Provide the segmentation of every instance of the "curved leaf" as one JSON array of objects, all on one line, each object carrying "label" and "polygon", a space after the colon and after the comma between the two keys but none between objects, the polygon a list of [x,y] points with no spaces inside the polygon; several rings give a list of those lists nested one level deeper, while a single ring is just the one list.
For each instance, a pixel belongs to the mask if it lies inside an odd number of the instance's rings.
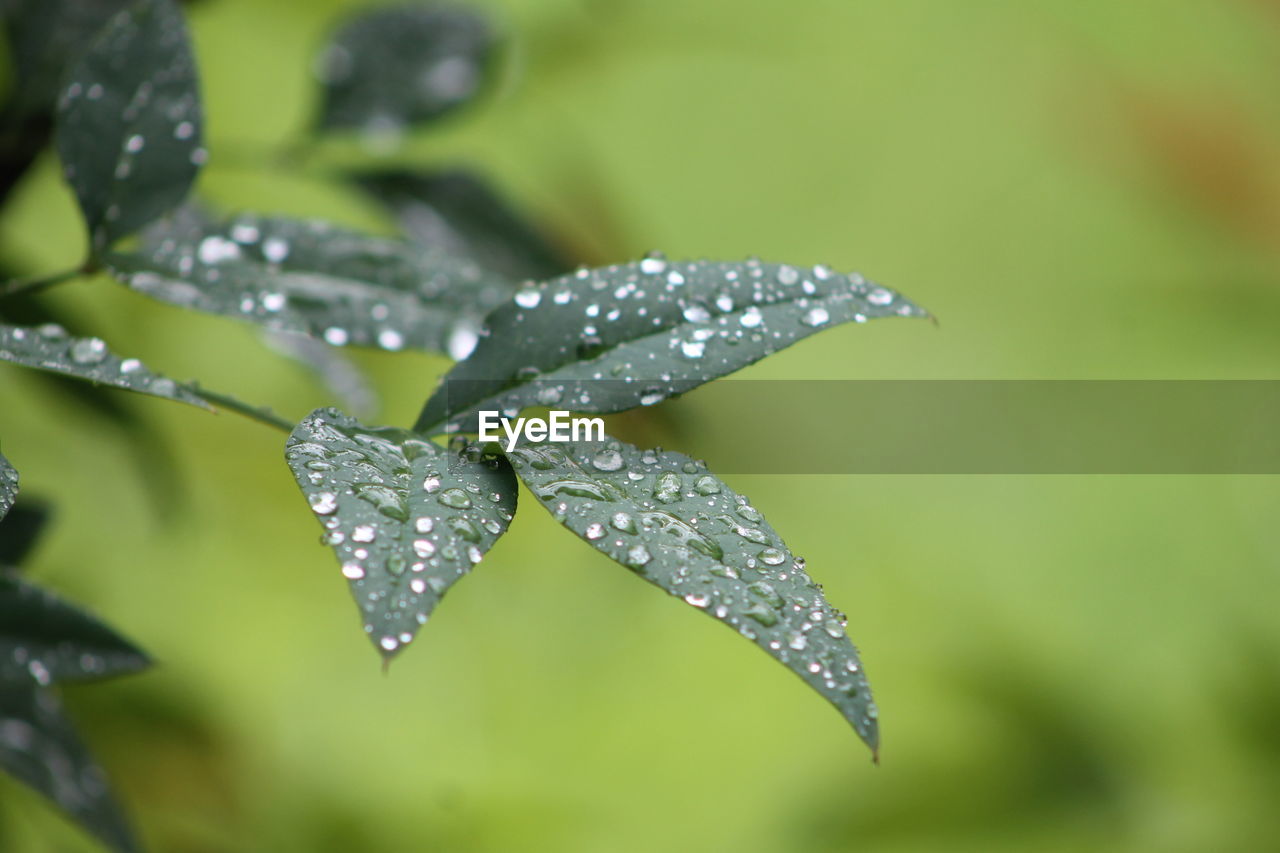
[{"label": "curved leaf", "polygon": [[55,140],[67,180],[74,190],[90,232],[92,249],[97,253],[179,204],[186,195],[207,155],[202,145],[202,118],[195,64],[182,14],[172,0],[143,0],[113,17],[69,73],[58,107]]},{"label": "curved leaf", "polygon": [[7,514],[0,512],[0,571],[5,567],[20,567],[38,540],[51,514],[49,506],[43,502],[24,499],[14,504]]},{"label": "curved leaf", "polygon": [[101,338],[71,338],[60,326],[50,325],[33,328],[16,327],[0,324],[0,360],[140,393],[186,403],[210,410],[209,406],[188,387],[173,380],[152,372],[136,359],[123,359],[109,351]]},{"label": "curved leaf", "polygon": [[448,352],[456,358],[465,356],[474,345],[483,315],[510,296],[511,284],[474,264],[405,241],[364,235],[324,223],[245,214],[215,226],[182,216],[148,231],[149,251],[137,254],[112,253],[105,261],[115,276],[137,291],[174,305],[251,321],[273,330],[304,333],[336,345],[376,346],[390,351],[409,348]]},{"label": "curved leaf", "polygon": [[414,430],[435,433],[445,428],[476,432],[475,409],[516,411],[529,406],[569,401],[576,411],[607,413],[655,403],[746,366],[794,342],[836,324],[892,316],[920,317],[928,314],[903,297],[856,274],[842,275],[821,266],[807,269],[752,260],[742,263],[671,263],[653,256],[640,262],[585,271],[523,289],[486,319],[486,330],[472,354],[448,373],[426,404]]},{"label": "curved leaf", "polygon": [[878,746],[877,712],[856,650],[845,633],[846,618],[831,607],[799,561],[751,503],[706,470],[705,465],[679,453],[640,449],[616,440],[601,442],[523,444],[510,454],[516,473],[561,524],[603,553],[651,583],[726,624],[773,656],[833,704],[874,752]]},{"label": "curved leaf", "polygon": [[461,7],[425,5],[378,9],[353,18],[338,31],[321,58],[317,70],[325,91],[317,125],[322,129],[357,128],[369,133],[398,134],[407,126],[436,119],[471,100],[480,90],[486,75],[495,39],[485,20],[474,11]]},{"label": "curved leaf", "polygon": [[416,242],[435,247],[451,254],[468,257],[515,280],[543,280],[570,271],[573,266],[486,181],[471,172],[460,170],[430,172],[393,169],[355,174],[350,179],[365,193],[378,201],[392,213],[403,231]]},{"label": "curved leaf", "polygon": [[25,681],[44,686],[51,683],[95,680],[141,670],[151,663],[141,650],[93,617],[44,590],[15,577],[0,575],[0,683],[10,684]]},{"label": "curved leaf", "polygon": [[4,456],[0,453],[0,520],[4,519],[13,505],[19,490],[19,473]]},{"label": "curved leaf", "polygon": [[322,542],[333,548],[362,612],[364,630],[388,659],[410,642],[449,587],[469,571],[506,530],[516,509],[517,480],[504,459],[481,459],[448,451],[423,437],[399,429],[367,427],[334,409],[319,409],[300,422],[288,441],[286,459],[309,503],[324,528]]},{"label": "curved leaf", "polygon": [[137,848],[123,815],[108,789],[106,776],[82,743],[51,692],[37,688],[33,683],[0,686],[0,768],[43,795],[112,850],[133,851]]}]

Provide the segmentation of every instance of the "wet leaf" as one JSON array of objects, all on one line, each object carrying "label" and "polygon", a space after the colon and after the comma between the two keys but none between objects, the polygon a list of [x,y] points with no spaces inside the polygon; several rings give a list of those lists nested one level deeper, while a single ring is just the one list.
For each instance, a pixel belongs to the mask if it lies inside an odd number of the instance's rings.
[{"label": "wet leaf", "polygon": [[109,351],[101,338],[71,338],[60,326],[50,325],[33,328],[18,327],[0,324],[0,360],[157,397],[174,400],[209,409],[208,405],[187,386],[152,372],[136,359],[123,359]]},{"label": "wet leaf", "polygon": [[404,430],[364,426],[335,409],[319,409],[303,420],[291,435],[286,451],[287,462],[324,530],[322,542],[332,547],[361,611],[365,632],[387,658],[408,644],[450,586],[472,569],[505,531],[516,509],[516,481],[506,461],[453,452]]},{"label": "wet leaf", "polygon": [[176,206],[186,196],[207,153],[202,146],[202,117],[195,66],[182,13],[171,0],[143,0],[113,17],[69,73],[58,104],[55,140],[67,180],[74,190],[90,232],[92,249],[97,253]]},{"label": "wet leaf", "polygon": [[0,685],[27,681],[43,686],[53,683],[89,681],[139,671],[151,663],[142,651],[92,616],[38,587],[12,576],[0,575]]},{"label": "wet leaf", "polygon": [[15,502],[19,488],[19,474],[17,469],[0,453],[0,520],[6,516]]},{"label": "wet leaf", "polygon": [[320,129],[356,128],[371,134],[397,135],[410,125],[432,121],[468,102],[479,92],[485,80],[495,40],[487,22],[472,9],[441,5],[419,5],[378,9],[353,18],[338,31],[320,59],[318,73],[325,90],[317,124]]},{"label": "wet leaf", "polygon": [[485,180],[471,172],[460,170],[434,172],[388,170],[351,175],[353,182],[367,194],[381,203],[394,215],[402,230],[414,241],[440,249],[451,254],[470,258],[515,280],[543,280],[569,271],[573,266]]},{"label": "wet leaf", "polygon": [[51,514],[49,506],[43,502],[24,499],[13,505],[7,514],[0,513],[0,551],[0,570],[4,567],[12,568],[21,566],[37,541]]},{"label": "wet leaf", "polygon": [[750,261],[739,263],[675,263],[652,256],[640,262],[580,272],[520,290],[486,319],[487,329],[473,353],[449,372],[427,403],[415,428],[418,432],[437,432],[448,424],[476,432],[476,409],[516,411],[529,406],[564,403],[577,411],[607,413],[655,403],[732,372],[832,325],[891,316],[920,317],[927,313],[898,294],[854,274],[842,275],[823,267],[803,268]]},{"label": "wet leaf", "polygon": [[554,442],[520,445],[509,456],[517,474],[560,523],[603,553],[651,583],[727,625],[774,657],[833,704],[874,752],[878,745],[877,712],[855,648],[845,633],[845,617],[831,607],[797,558],[745,496],[738,495],[700,463],[675,452],[645,450],[611,439],[604,442]]},{"label": "wet leaf", "polygon": [[177,217],[150,230],[146,237],[150,250],[136,254],[110,254],[105,261],[115,276],[135,290],[162,301],[200,311],[240,318],[273,330],[307,334],[335,345],[373,346],[392,351],[407,348],[447,352],[458,358],[472,350],[483,315],[510,296],[511,286],[504,278],[485,272],[474,263],[404,241],[361,234],[323,223],[245,214],[213,226],[191,217]]},{"label": "wet leaf", "polygon": [[133,851],[137,848],[123,815],[110,793],[105,775],[81,742],[54,694],[29,683],[0,685],[0,768],[47,798],[85,829],[114,851]]}]

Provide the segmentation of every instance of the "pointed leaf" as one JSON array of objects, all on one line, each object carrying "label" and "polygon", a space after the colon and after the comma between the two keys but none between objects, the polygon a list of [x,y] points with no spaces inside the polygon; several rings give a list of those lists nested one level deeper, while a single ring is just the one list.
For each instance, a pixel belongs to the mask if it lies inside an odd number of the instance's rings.
[{"label": "pointed leaf", "polygon": [[24,500],[14,504],[7,514],[0,513],[0,555],[0,571],[5,567],[13,568],[21,566],[38,540],[51,514],[50,508],[44,502]]},{"label": "pointed leaf", "polygon": [[707,471],[705,465],[678,453],[639,449],[619,441],[524,444],[509,454],[518,475],[563,526],[642,578],[729,626],[776,658],[837,707],[874,752],[878,744],[877,712],[856,651],[846,634],[844,616],[831,607],[799,561],[751,503]]},{"label": "pointed leaf", "polygon": [[0,520],[4,519],[15,502],[19,489],[19,473],[4,456],[0,453]]},{"label": "pointed leaf", "polygon": [[543,280],[570,271],[573,266],[485,180],[467,171],[420,172],[394,169],[353,175],[352,180],[364,192],[381,203],[394,215],[402,230],[415,242],[435,247],[454,255],[468,257],[515,280]]},{"label": "pointed leaf", "polygon": [[480,90],[487,73],[495,38],[484,18],[467,8],[423,5],[381,9],[364,13],[342,26],[320,60],[318,72],[325,89],[318,125],[322,129],[356,128],[369,133],[398,134],[407,126],[434,120],[471,100]]},{"label": "pointed leaf", "polygon": [[123,359],[109,351],[101,338],[70,338],[61,327],[52,324],[31,329],[0,324],[0,360],[140,393],[187,403],[207,409],[211,408],[188,387],[151,371],[135,358]]},{"label": "pointed leaf", "polygon": [[71,70],[58,105],[55,139],[66,177],[77,197],[90,233],[95,254],[177,205],[186,196],[207,153],[202,146],[202,119],[195,65],[183,16],[172,0],[144,0],[114,16]]},{"label": "pointed leaf", "polygon": [[364,426],[335,409],[320,409],[305,418],[291,435],[286,452],[288,464],[325,531],[321,541],[333,547],[362,613],[365,632],[388,658],[409,643],[448,588],[470,570],[506,530],[516,509],[516,480],[507,462],[460,455],[404,430]]},{"label": "pointed leaf", "polygon": [[0,575],[0,684],[29,680],[42,686],[52,683],[95,680],[141,670],[151,663],[141,650],[86,612],[67,603],[45,590],[13,576]]},{"label": "pointed leaf", "polygon": [[163,224],[147,236],[154,249],[144,254],[112,254],[105,260],[114,274],[135,290],[170,304],[255,322],[272,330],[304,333],[337,345],[377,346],[389,350],[408,348],[450,352],[455,357],[465,356],[474,345],[482,317],[511,294],[511,285],[500,277],[485,272],[473,263],[403,241],[364,235],[320,222],[242,215],[214,227],[189,219]]},{"label": "pointed leaf", "polygon": [[637,263],[584,271],[521,290],[486,319],[486,331],[472,354],[449,372],[425,406],[415,430],[434,433],[447,426],[476,432],[476,409],[517,411],[529,406],[570,401],[576,411],[608,413],[654,403],[730,373],[832,325],[889,316],[925,317],[927,313],[901,296],[855,274],[841,275],[821,266],[810,269],[751,261],[743,263],[672,263],[653,257]]},{"label": "pointed leaf", "polygon": [[30,683],[0,685],[0,768],[47,798],[81,826],[115,851],[132,851],[137,849],[122,812],[109,791],[105,775],[81,742],[53,694]]}]

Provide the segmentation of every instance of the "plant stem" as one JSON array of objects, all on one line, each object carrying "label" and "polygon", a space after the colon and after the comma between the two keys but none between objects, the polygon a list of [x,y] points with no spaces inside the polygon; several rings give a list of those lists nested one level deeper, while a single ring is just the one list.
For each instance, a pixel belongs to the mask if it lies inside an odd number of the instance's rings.
[{"label": "plant stem", "polygon": [[292,433],[295,425],[265,407],[255,407],[218,392],[211,391],[192,385],[191,389],[193,393],[217,407],[234,412],[250,419],[281,430],[287,434]]},{"label": "plant stem", "polygon": [[76,268],[56,273],[39,279],[14,279],[0,283],[0,299],[20,294],[31,293],[45,289],[75,278],[85,273],[84,269]]}]

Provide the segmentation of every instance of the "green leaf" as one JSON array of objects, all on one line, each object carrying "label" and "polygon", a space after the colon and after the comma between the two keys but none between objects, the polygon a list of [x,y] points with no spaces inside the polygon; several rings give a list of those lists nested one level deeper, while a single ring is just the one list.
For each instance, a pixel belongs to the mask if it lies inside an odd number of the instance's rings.
[{"label": "green leaf", "polygon": [[735,371],[812,334],[837,324],[891,316],[922,317],[928,314],[903,297],[856,274],[842,275],[821,266],[806,269],[751,260],[743,263],[673,263],[652,256],[640,262],[588,270],[523,289],[486,319],[486,330],[472,354],[448,373],[423,409],[415,431],[433,433],[447,427],[475,432],[477,409],[515,412],[528,406],[564,403],[577,411],[607,413],[655,403]]},{"label": "green leaf", "polygon": [[218,226],[181,216],[148,232],[149,251],[137,254],[110,254],[105,260],[112,272],[134,290],[181,307],[243,319],[274,330],[308,334],[336,345],[376,346],[390,351],[408,348],[448,352],[462,358],[474,346],[483,315],[510,296],[511,284],[471,263],[401,240],[364,235],[319,222],[241,214]]},{"label": "green leaf", "polygon": [[183,201],[207,155],[202,145],[202,119],[195,64],[182,14],[171,0],[145,0],[114,16],[70,71],[58,105],[55,140],[67,180],[75,192],[87,224],[95,255]]},{"label": "green leaf", "polygon": [[474,98],[485,82],[495,39],[485,19],[472,10],[460,7],[423,5],[378,9],[352,19],[337,32],[321,58],[318,70],[325,91],[317,124],[320,129],[356,128],[370,134],[399,135],[407,126],[437,119]]},{"label": "green leaf", "polygon": [[189,387],[152,372],[136,359],[123,359],[109,351],[101,338],[71,338],[61,327],[54,325],[26,328],[0,324],[0,360],[140,393],[191,404],[208,410],[209,406]]},{"label": "green leaf", "polygon": [[7,33],[13,72],[11,97],[17,113],[23,115],[50,110],[56,100],[68,64],[86,50],[93,37],[111,17],[127,7],[129,0],[5,0],[0,6]]},{"label": "green leaf", "polygon": [[364,631],[388,659],[410,642],[448,588],[470,570],[506,530],[516,509],[517,482],[505,459],[479,459],[474,453],[458,454],[404,430],[364,426],[335,409],[319,409],[303,420],[289,438],[286,459],[311,507],[324,528],[322,543],[332,546],[362,613]]},{"label": "green leaf", "polygon": [[468,257],[515,280],[543,280],[569,271],[573,265],[556,249],[486,181],[471,172],[460,170],[432,172],[392,169],[355,174],[350,178],[361,190],[387,208],[395,217],[402,230],[415,242],[435,247],[454,255]]},{"label": "green leaf", "polygon": [[109,791],[105,775],[78,737],[72,725],[64,716],[57,698],[49,691],[37,688],[33,683],[0,685],[0,768],[47,798],[85,829],[115,851],[132,851],[138,849],[122,813]]},{"label": "green leaf", "polygon": [[14,503],[19,490],[19,473],[4,456],[0,453],[0,520],[7,515]]},{"label": "green leaf", "polygon": [[151,662],[141,650],[89,614],[63,601],[47,591],[12,576],[0,575],[0,684],[29,681],[42,687],[51,683],[90,681],[138,671],[149,666]]},{"label": "green leaf", "polygon": [[51,513],[48,505],[42,502],[25,499],[14,504],[10,510],[0,520],[0,567],[17,567],[21,566],[40,536],[49,519]]},{"label": "green leaf", "polygon": [[517,474],[560,523],[601,552],[653,584],[731,627],[785,665],[835,706],[874,752],[878,745],[877,712],[856,650],[845,633],[845,617],[826,602],[821,589],[757,510],[699,463],[679,453],[640,449],[619,441],[525,444],[509,454]]}]

